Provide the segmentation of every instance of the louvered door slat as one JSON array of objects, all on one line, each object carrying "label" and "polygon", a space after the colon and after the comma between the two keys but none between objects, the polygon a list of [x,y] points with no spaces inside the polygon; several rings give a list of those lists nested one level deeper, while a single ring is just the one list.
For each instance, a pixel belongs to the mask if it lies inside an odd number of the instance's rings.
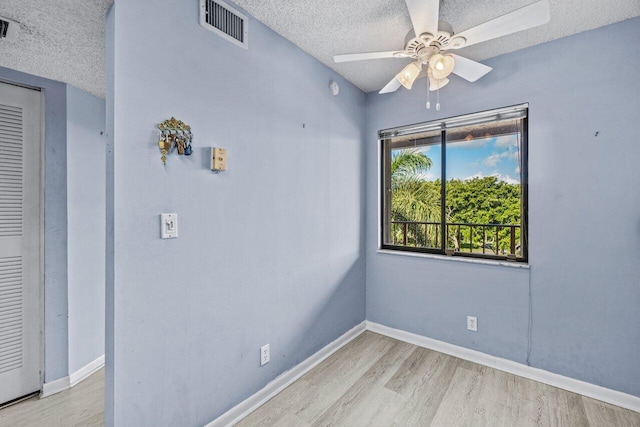
[{"label": "louvered door slat", "polygon": [[[23,215],[23,137],[22,108],[14,107],[0,104],[0,238],[8,238],[22,235]],[[23,289],[22,285],[23,273],[21,256],[0,258],[0,373],[16,369],[22,366]]]},{"label": "louvered door slat", "polygon": [[40,233],[41,208],[40,203],[41,113],[42,97],[41,92],[0,83],[0,404],[36,391],[41,387],[40,360],[42,356],[41,338],[40,284],[41,276],[39,255],[41,246]]},{"label": "louvered door slat", "polygon": [[22,122],[20,113],[15,114],[4,114],[0,115],[0,122],[5,123],[5,129],[18,129],[19,133],[22,133]]},{"label": "louvered door slat", "polygon": [[6,127],[2,127],[1,129],[0,127],[0,135],[2,135],[8,139],[16,141],[20,141],[22,134],[21,130],[19,129],[15,129]]},{"label": "louvered door slat", "polygon": [[21,139],[20,135],[17,135],[9,134],[9,132],[4,132],[0,129],[0,142],[1,142],[10,147],[15,146],[17,145],[19,148],[19,144],[21,140]]},{"label": "louvered door slat", "polygon": [[22,112],[21,108],[4,105],[0,105],[0,178],[2,183],[0,187],[0,220],[0,237],[22,236],[23,196],[23,153],[22,140],[23,134]]}]

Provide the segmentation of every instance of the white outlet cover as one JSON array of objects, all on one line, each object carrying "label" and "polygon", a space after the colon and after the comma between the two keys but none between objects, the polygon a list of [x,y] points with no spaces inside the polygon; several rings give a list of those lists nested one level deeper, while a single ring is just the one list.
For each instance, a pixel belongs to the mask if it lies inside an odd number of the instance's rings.
[{"label": "white outlet cover", "polygon": [[467,329],[471,331],[477,331],[477,317],[471,316],[467,316]]},{"label": "white outlet cover", "polygon": [[270,362],[270,345],[268,344],[266,345],[261,347],[260,352],[260,362],[261,366],[262,366]]}]

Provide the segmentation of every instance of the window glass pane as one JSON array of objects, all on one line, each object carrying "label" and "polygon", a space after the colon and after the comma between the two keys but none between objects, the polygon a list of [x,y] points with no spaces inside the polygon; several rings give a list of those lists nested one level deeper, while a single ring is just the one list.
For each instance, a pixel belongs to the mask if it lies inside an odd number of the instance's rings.
[{"label": "window glass pane", "polygon": [[414,135],[412,139],[397,139],[390,143],[387,152],[386,190],[388,194],[386,202],[386,221],[385,244],[421,248],[440,248],[442,240],[441,215],[441,181],[442,161],[441,131],[435,131],[418,135]]},{"label": "window glass pane", "polygon": [[521,141],[522,120],[518,119],[453,129],[446,133],[446,225],[447,235],[446,248],[455,252],[480,254],[496,256],[513,256],[522,257],[521,229],[522,224],[521,155]]}]

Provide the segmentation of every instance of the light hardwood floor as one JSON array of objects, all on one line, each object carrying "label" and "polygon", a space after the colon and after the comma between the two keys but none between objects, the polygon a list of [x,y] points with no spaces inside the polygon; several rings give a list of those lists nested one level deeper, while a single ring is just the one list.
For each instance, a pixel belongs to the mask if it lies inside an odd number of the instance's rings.
[{"label": "light hardwood floor", "polygon": [[0,426],[25,427],[49,427],[102,426],[104,410],[104,368],[103,368],[72,388],[43,399],[37,396],[0,410]]},{"label": "light hardwood floor", "polygon": [[[350,426],[492,426],[617,426],[640,427],[640,414],[546,385],[366,331],[240,422],[237,426]],[[73,388],[44,399],[36,397],[0,410],[0,426],[26,426],[103,426],[104,373],[103,369]]]},{"label": "light hardwood floor", "polygon": [[236,426],[350,426],[546,426],[640,426],[640,414],[550,386],[386,337],[370,332],[365,332],[244,419]]}]

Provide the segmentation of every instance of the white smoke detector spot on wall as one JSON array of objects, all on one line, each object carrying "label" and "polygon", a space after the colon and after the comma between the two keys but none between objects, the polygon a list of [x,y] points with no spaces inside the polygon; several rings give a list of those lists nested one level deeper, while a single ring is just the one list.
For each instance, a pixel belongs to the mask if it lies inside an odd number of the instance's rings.
[{"label": "white smoke detector spot on wall", "polygon": [[16,39],[21,25],[17,22],[7,18],[0,16],[0,41],[6,40],[11,41]]},{"label": "white smoke detector spot on wall", "polygon": [[339,93],[340,88],[339,87],[338,83],[332,80],[329,85],[330,90],[333,96],[337,96]]}]

